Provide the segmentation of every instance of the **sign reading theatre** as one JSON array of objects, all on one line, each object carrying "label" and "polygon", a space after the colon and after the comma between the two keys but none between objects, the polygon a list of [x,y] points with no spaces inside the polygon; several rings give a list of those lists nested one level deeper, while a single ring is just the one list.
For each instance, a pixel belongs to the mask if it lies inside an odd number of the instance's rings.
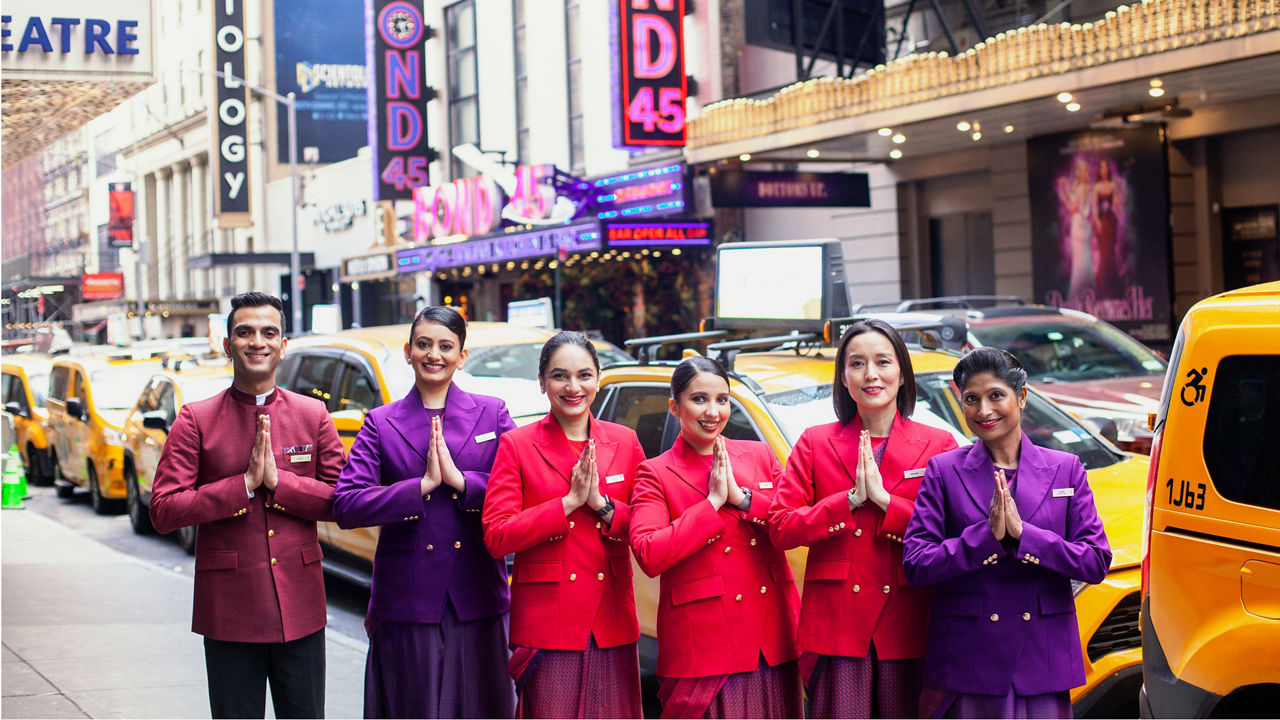
[{"label": "sign reading theatre", "polygon": [[620,146],[639,146],[662,145],[681,146],[685,144],[687,81],[685,73],[682,23],[685,12],[685,0],[616,0],[618,42],[616,59],[619,71],[616,144]]},{"label": "sign reading theatre", "polygon": [[427,95],[424,44],[427,34],[424,22],[422,0],[366,0],[366,63],[370,71],[367,92],[368,118],[367,122],[368,142],[374,153],[374,201],[412,199],[414,188],[428,185],[428,165],[430,160],[425,113]]},{"label": "sign reading theatre", "polygon": [[220,228],[249,227],[252,223],[250,214],[248,176],[248,155],[246,142],[247,90],[243,82],[245,65],[244,5],[240,0],[220,0],[211,4],[214,23],[214,69],[216,73],[216,102],[211,109],[216,123],[214,175],[217,179],[215,214]]}]

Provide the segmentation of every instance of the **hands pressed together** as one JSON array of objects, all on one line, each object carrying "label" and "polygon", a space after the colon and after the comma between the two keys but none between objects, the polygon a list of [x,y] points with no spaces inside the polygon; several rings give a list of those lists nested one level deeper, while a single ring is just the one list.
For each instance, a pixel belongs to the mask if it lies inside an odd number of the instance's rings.
[{"label": "hands pressed together", "polygon": [[274,492],[277,486],[278,478],[270,434],[270,417],[266,415],[259,415],[257,419],[257,426],[254,444],[245,474],[245,481],[250,494],[260,486],[265,486],[268,491]]},{"label": "hands pressed together", "polygon": [[1009,490],[1003,468],[995,471],[995,488],[989,507],[989,525],[996,539],[1001,542],[1006,536],[1018,541],[1022,533],[1023,525],[1010,489]]},{"label": "hands pressed together", "polygon": [[714,508],[718,510],[726,503],[736,507],[742,504],[746,497],[745,493],[736,482],[727,450],[727,443],[723,437],[717,437],[714,442],[712,453],[713,457],[708,489],[708,499]]},{"label": "hands pressed together", "polygon": [[[589,439],[571,473],[570,488],[562,500],[566,516],[584,505],[597,512],[609,505],[609,501],[599,490],[600,477],[597,465],[596,448],[594,439]],[[612,510],[602,518],[606,524],[612,521]]]},{"label": "hands pressed together", "polygon": [[850,501],[851,512],[869,500],[883,510],[887,510],[891,497],[889,492],[885,490],[883,480],[876,462],[869,432],[864,429],[859,436],[858,459],[855,486]]},{"label": "hands pressed together", "polygon": [[440,417],[432,417],[431,435],[428,452],[427,469],[421,480],[421,493],[424,497],[444,484],[458,491],[465,491],[465,479],[454,463],[444,439]]}]

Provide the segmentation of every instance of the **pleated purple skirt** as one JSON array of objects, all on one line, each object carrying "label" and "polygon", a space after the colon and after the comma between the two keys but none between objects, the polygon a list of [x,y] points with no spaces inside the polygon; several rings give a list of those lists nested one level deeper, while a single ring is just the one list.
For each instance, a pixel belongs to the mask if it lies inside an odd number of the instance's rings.
[{"label": "pleated purple skirt", "polygon": [[1002,696],[962,693],[926,688],[921,697],[920,716],[928,718],[1005,718],[1013,720],[1062,718],[1069,719],[1074,717],[1068,691],[1036,695],[1020,696],[1011,688]]},{"label": "pleated purple skirt", "polygon": [[525,661],[513,663],[512,671],[518,674],[516,718],[643,718],[641,698],[638,652],[636,643],[601,650],[591,636],[586,651],[533,650],[517,648],[516,659]]},{"label": "pleated purple skirt", "polygon": [[756,671],[695,678],[665,678],[661,680],[658,694],[663,707],[662,718],[803,718],[803,700],[799,675],[799,667],[796,660],[770,667],[761,655]]},{"label": "pleated purple skirt", "polygon": [[366,665],[364,713],[366,718],[511,718],[515,707],[514,686],[507,672],[508,657],[506,615],[466,622],[459,621],[451,603],[447,603],[444,618],[439,624],[381,622],[372,635]]},{"label": "pleated purple skirt", "polygon": [[814,718],[912,718],[919,714],[924,659],[882,660],[876,657],[873,645],[869,657],[818,656],[807,682],[809,697],[809,717]]}]

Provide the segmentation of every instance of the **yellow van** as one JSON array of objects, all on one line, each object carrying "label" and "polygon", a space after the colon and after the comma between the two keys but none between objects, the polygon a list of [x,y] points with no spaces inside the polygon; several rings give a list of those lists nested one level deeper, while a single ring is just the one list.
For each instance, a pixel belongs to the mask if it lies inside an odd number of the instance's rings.
[{"label": "yellow van", "polygon": [[86,357],[65,357],[55,360],[50,371],[48,395],[46,399],[53,479],[59,497],[70,498],[78,485],[89,489],[93,509],[100,514],[120,513],[125,509],[126,489],[123,474],[124,419],[159,363],[153,361],[112,363],[100,358]]},{"label": "yellow van", "polygon": [[14,417],[15,442],[23,461],[27,479],[32,485],[48,485],[52,480],[45,426],[47,414],[44,404],[49,372],[52,362],[48,356],[25,354],[18,355],[5,355],[2,368],[3,376],[3,397],[4,409]]},{"label": "yellow van", "polygon": [[1275,717],[1280,711],[1280,281],[1224,293],[1198,303],[1187,313],[1175,340],[1158,412],[1152,423],[1155,434],[1147,486],[1143,541],[1141,618],[1143,670],[1140,710],[1143,717]]}]

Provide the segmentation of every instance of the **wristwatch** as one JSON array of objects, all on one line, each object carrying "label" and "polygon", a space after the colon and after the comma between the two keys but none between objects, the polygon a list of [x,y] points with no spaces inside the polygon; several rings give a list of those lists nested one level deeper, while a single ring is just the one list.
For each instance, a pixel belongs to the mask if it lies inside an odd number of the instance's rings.
[{"label": "wristwatch", "polygon": [[740,488],[744,495],[743,501],[735,506],[738,509],[742,511],[749,511],[752,500],[752,491],[748,488]]},{"label": "wristwatch", "polygon": [[614,504],[611,498],[606,498],[606,502],[601,508],[594,511],[597,516],[602,519],[608,516],[614,509]]},{"label": "wristwatch", "polygon": [[848,492],[848,497],[849,501],[854,509],[858,509],[866,503],[857,500],[855,494],[854,489],[850,489]]}]

